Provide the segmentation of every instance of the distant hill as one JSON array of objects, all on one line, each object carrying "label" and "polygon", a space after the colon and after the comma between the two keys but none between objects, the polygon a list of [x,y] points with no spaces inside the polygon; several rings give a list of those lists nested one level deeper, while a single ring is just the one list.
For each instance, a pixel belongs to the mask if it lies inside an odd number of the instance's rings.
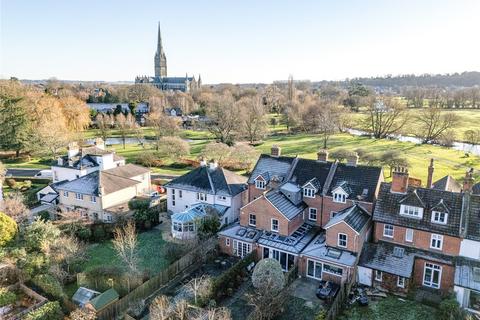
[{"label": "distant hill", "polygon": [[390,76],[380,77],[360,78],[348,79],[350,80],[357,81],[367,86],[389,88],[408,87],[412,86],[419,87],[469,87],[480,86],[480,72],[472,71],[473,72],[468,72],[449,74],[438,74],[410,75]]}]

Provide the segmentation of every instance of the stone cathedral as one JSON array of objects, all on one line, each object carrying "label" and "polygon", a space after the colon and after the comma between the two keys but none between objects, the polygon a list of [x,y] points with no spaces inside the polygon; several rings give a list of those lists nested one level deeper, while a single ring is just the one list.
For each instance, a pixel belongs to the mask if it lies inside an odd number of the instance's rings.
[{"label": "stone cathedral", "polygon": [[159,22],[158,29],[157,49],[154,58],[154,69],[155,73],[154,77],[144,76],[137,76],[134,83],[144,83],[151,84],[162,90],[172,90],[174,91],[179,90],[185,92],[187,92],[201,88],[201,79],[200,74],[197,81],[194,76],[189,77],[187,73],[184,77],[168,77],[167,72],[167,61],[165,52],[163,48],[161,35],[160,24]]}]

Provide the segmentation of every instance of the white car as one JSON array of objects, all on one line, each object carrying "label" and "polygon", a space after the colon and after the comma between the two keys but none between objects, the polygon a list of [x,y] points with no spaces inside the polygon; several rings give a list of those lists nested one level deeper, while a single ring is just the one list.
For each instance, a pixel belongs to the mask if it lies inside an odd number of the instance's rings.
[{"label": "white car", "polygon": [[35,177],[40,178],[52,178],[52,170],[43,170],[39,171],[36,175],[35,173]]}]

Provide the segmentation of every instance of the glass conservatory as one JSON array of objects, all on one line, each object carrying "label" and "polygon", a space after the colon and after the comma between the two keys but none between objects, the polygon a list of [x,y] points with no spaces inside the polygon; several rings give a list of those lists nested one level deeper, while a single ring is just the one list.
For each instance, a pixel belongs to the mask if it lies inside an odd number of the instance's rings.
[{"label": "glass conservatory", "polygon": [[197,224],[208,215],[216,215],[219,219],[226,213],[229,208],[224,206],[218,205],[214,205],[202,203],[197,203],[188,208],[184,212],[176,213],[171,216],[172,222],[171,230],[173,238],[178,239],[191,239],[197,237]]}]

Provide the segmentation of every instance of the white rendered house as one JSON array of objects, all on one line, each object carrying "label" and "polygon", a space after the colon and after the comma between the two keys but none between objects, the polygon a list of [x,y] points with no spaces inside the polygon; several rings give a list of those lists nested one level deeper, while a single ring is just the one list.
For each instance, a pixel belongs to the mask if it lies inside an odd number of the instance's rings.
[{"label": "white rendered house", "polygon": [[201,203],[213,205],[219,205],[229,208],[221,219],[221,224],[225,225],[238,220],[240,208],[243,206],[243,198],[246,197],[247,189],[246,178],[220,167],[214,162],[207,164],[203,161],[200,166],[186,174],[175,179],[165,185],[167,192],[167,211],[173,214],[182,212],[196,204]]}]

